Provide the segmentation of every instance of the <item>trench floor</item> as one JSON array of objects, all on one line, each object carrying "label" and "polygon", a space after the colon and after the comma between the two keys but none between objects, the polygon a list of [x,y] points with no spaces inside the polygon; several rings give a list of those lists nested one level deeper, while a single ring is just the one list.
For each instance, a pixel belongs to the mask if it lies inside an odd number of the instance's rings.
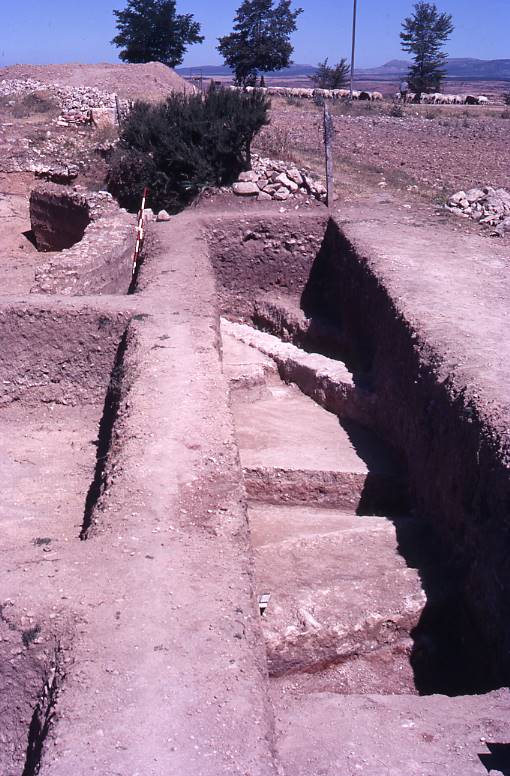
[{"label": "trench floor", "polygon": [[2,499],[0,507],[0,529],[3,549],[10,548],[14,549],[31,542],[50,540],[71,541],[78,537],[83,516],[84,498],[93,476],[96,459],[96,443],[102,406],[75,407],[58,405],[40,405],[36,407],[25,407],[15,404],[0,410],[0,475],[2,482]]}]

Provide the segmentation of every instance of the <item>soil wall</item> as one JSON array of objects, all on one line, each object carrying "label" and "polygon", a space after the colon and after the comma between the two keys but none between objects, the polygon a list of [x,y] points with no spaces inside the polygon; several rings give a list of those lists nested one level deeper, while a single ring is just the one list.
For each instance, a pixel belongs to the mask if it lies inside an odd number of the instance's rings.
[{"label": "soil wall", "polygon": [[327,221],[326,216],[308,215],[291,216],[284,214],[267,218],[262,216],[238,218],[229,220],[211,218],[207,223],[207,234],[211,259],[216,275],[222,313],[252,317],[255,300],[265,293],[298,297],[307,280],[315,256],[321,244]]},{"label": "soil wall", "polygon": [[358,254],[334,222],[330,222],[302,298],[302,304],[308,315],[326,317],[342,329],[344,340],[349,341],[363,369],[369,373],[376,398],[376,425],[383,436],[406,454],[411,487],[419,513],[430,519],[466,592],[466,600],[478,626],[489,642],[496,673],[506,685],[510,679],[510,573],[507,538],[510,530],[510,438],[501,433],[497,417],[487,411],[487,398],[479,393],[476,401],[457,385],[443,356],[407,319],[369,262]]},{"label": "soil wall", "polygon": [[130,316],[126,313],[107,313],[87,308],[72,310],[41,309],[34,305],[26,306],[16,305],[0,309],[0,338],[2,342],[0,353],[0,405],[17,401],[32,404],[56,402],[75,406],[103,401],[118,348]]},{"label": "soil wall", "polygon": [[89,205],[85,197],[81,197],[71,190],[53,184],[49,184],[43,187],[34,189],[30,197],[30,216],[34,238],[39,251],[60,251],[70,247],[81,240],[91,219]]},{"label": "soil wall", "polygon": [[34,293],[75,295],[115,294],[127,294],[132,278],[132,259],[135,243],[135,228],[134,217],[118,207],[107,192],[77,192],[70,188],[53,184],[43,184],[31,193],[30,206],[32,229],[38,246],[41,250],[56,251],[47,262],[37,267],[35,282],[31,290]]}]

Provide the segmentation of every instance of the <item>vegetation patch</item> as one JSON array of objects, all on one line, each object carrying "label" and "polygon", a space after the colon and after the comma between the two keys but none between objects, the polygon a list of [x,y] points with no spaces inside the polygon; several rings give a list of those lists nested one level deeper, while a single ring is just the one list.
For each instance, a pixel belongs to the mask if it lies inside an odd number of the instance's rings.
[{"label": "vegetation patch", "polygon": [[172,95],[163,103],[152,105],[140,102],[136,104],[122,127],[119,147],[114,151],[108,175],[108,188],[127,209],[137,210],[144,187],[150,187],[152,207],[163,208],[175,213],[191,202],[204,187],[230,185],[241,172],[250,168],[251,145],[255,135],[268,121],[269,100],[259,90],[248,94],[233,91],[212,89],[205,95]]}]

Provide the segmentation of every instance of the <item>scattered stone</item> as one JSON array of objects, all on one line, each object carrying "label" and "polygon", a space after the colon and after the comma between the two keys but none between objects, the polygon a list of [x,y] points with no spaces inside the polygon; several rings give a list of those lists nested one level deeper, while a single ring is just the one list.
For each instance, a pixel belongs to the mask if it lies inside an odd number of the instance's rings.
[{"label": "scattered stone", "polygon": [[466,192],[462,191],[457,192],[450,197],[445,207],[448,211],[457,216],[471,219],[483,225],[497,227],[491,232],[491,236],[504,236],[510,229],[508,225],[510,221],[510,193],[504,189],[497,189],[487,186],[482,188],[473,188]]},{"label": "scattered stone", "polygon": [[473,203],[478,202],[485,197],[485,191],[481,189],[477,188],[473,188],[466,192],[466,199],[469,203]]},{"label": "scattered stone", "polygon": [[252,170],[241,172],[238,178],[238,182],[257,182],[259,177],[257,173]]},{"label": "scattered stone", "polygon": [[506,234],[510,233],[510,217],[507,217],[501,222],[499,224],[496,228],[491,234],[494,236],[499,236],[503,237]]},{"label": "scattered stone", "polygon": [[292,168],[287,171],[287,177],[299,186],[303,185],[303,177],[297,168]]},{"label": "scattered stone", "polygon": [[233,190],[236,195],[241,196],[249,196],[258,195],[260,190],[258,186],[255,182],[243,181],[239,181],[233,184]]},{"label": "scattered stone", "polygon": [[283,187],[277,190],[274,195],[274,199],[278,201],[285,201],[289,198],[290,194],[290,192],[287,188]]},{"label": "scattered stone", "polygon": [[170,215],[165,209],[159,211],[156,218],[157,222],[166,222],[171,220],[171,216]]},{"label": "scattered stone", "polygon": [[268,201],[272,199],[278,201],[284,201],[294,196],[303,198],[309,196],[319,201],[324,201],[326,196],[326,188],[321,181],[314,180],[307,171],[299,170],[295,167],[284,162],[260,157],[258,154],[252,154],[252,170],[242,172],[232,187],[233,192],[239,196],[252,196],[257,195],[257,201]]},{"label": "scattered stone", "polygon": [[291,189],[291,186],[292,182],[285,173],[281,173],[274,178],[275,183],[279,183],[284,187],[290,189]]},{"label": "scattered stone", "polygon": [[466,198],[466,193],[463,191],[459,191],[451,196],[449,201],[453,204],[458,204],[463,200]]}]

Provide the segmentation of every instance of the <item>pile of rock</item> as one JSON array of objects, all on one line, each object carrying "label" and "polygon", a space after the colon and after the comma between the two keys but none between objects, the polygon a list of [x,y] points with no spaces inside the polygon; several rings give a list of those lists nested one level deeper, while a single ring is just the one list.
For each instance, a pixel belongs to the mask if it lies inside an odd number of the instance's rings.
[{"label": "pile of rock", "polygon": [[93,87],[66,87],[55,84],[46,84],[34,79],[6,79],[0,81],[0,96],[11,97],[13,106],[16,100],[32,93],[43,92],[48,93],[60,107],[62,113],[56,121],[59,126],[67,126],[71,124],[83,124],[91,121],[95,112],[99,115],[111,115],[113,121],[118,110],[122,114],[128,110],[129,105],[127,100],[119,100],[115,93],[110,94]]},{"label": "pile of rock", "polygon": [[256,154],[252,154],[252,169],[240,174],[237,182],[233,184],[233,191],[237,196],[252,197],[260,201],[267,201],[274,200],[283,202],[294,196],[309,196],[320,201],[324,201],[326,197],[326,188],[321,182],[312,178],[308,171],[301,170],[284,162],[263,158]]},{"label": "pile of rock", "polygon": [[496,228],[490,233],[495,236],[502,236],[510,231],[510,193],[502,188],[497,189],[487,186],[482,188],[474,188],[467,191],[458,191],[449,198],[446,209],[458,216],[472,219],[484,225]]},{"label": "pile of rock", "polygon": [[61,184],[68,184],[74,181],[78,176],[80,169],[79,164],[67,163],[69,164],[55,162],[53,163],[45,163],[37,161],[29,163],[27,167],[28,171],[33,172],[36,178],[50,182]]}]

